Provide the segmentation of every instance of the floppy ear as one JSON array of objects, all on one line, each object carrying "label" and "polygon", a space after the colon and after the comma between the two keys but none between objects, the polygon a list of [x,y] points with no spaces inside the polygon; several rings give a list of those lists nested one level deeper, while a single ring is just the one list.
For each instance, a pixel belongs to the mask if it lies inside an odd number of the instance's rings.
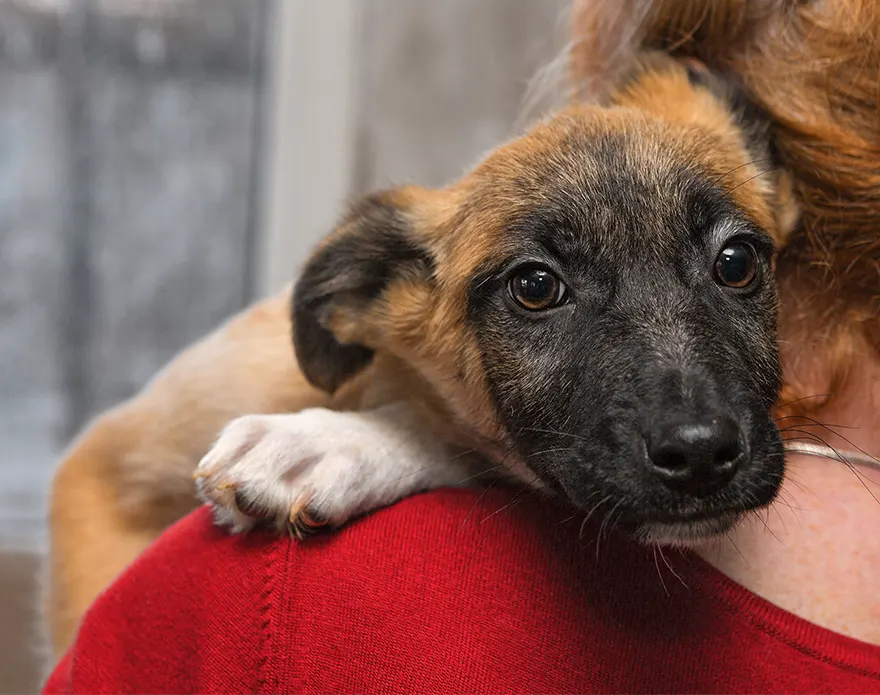
[{"label": "floppy ear", "polygon": [[295,286],[292,304],[293,341],[299,365],[307,379],[316,387],[332,393],[372,362],[373,350],[350,335],[339,335],[338,326],[343,318],[349,326],[363,316],[366,322],[369,308],[395,279],[403,275],[411,276],[415,273],[429,278],[433,271],[433,260],[428,250],[418,242],[408,214],[414,199],[407,188],[372,194],[355,203],[339,226],[311,257]]}]

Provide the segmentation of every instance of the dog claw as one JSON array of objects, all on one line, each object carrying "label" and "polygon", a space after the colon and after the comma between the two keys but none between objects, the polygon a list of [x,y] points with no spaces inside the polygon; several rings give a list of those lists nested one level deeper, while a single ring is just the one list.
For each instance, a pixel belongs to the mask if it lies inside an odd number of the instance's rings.
[{"label": "dog claw", "polygon": [[229,486],[236,490],[233,494],[232,500],[236,509],[242,514],[253,519],[262,520],[271,518],[272,514],[270,511],[260,507],[253,502],[247,499],[243,493],[237,490],[237,486]]},{"label": "dog claw", "polygon": [[296,503],[291,506],[288,521],[288,528],[290,532],[300,540],[318,533],[324,528],[328,526],[330,522],[321,518],[310,512],[308,507],[310,500],[303,503]]}]

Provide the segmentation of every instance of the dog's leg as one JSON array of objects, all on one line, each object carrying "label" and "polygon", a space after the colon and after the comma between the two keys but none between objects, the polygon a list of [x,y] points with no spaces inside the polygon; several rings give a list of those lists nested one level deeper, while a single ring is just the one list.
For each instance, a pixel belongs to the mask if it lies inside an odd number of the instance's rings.
[{"label": "dog's leg", "polygon": [[341,412],[316,407],[295,414],[246,416],[230,423],[195,472],[200,497],[212,506],[217,522],[240,532],[250,528],[259,520],[267,520],[301,534],[323,525],[338,527],[353,517],[390,504],[418,491],[462,484],[473,479],[474,469],[466,454],[456,455],[422,424],[410,404],[398,403],[363,412]]},{"label": "dog's leg", "polygon": [[175,358],[144,390],[130,401],[102,415],[71,445],[55,475],[50,500],[50,550],[45,611],[53,647],[56,657],[71,643],[81,617],[94,599],[162,530],[198,505],[191,475],[224,426],[232,419],[248,413],[272,413],[289,412],[325,404],[327,396],[308,385],[298,369],[291,344],[290,291],[286,291],[246,310]]}]

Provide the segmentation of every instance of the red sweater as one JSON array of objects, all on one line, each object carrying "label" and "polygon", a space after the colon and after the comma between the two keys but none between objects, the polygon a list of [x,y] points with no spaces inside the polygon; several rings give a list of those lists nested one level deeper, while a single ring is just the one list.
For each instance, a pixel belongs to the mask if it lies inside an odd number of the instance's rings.
[{"label": "red sweater", "polygon": [[609,533],[596,549],[597,528],[586,527],[551,504],[534,499],[511,500],[509,494],[443,491],[414,497],[360,521],[335,534],[303,543],[256,534],[233,537],[211,526],[209,515],[202,509],[173,527],[102,595],[86,617],[76,644],[45,685],[45,693],[202,693],[457,692],[880,693],[880,649],[814,626],[756,597],[694,557],[666,551],[671,568],[649,550]]}]

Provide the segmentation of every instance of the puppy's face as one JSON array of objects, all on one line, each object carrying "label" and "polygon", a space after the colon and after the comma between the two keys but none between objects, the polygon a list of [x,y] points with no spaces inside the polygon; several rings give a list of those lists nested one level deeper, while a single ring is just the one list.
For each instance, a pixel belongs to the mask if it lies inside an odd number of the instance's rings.
[{"label": "puppy's face", "polygon": [[[723,532],[742,511],[770,502],[779,486],[783,462],[781,442],[770,413],[779,388],[780,374],[775,342],[775,296],[771,265],[772,240],[718,179],[719,172],[702,168],[695,152],[684,158],[662,139],[666,129],[609,127],[605,117],[592,122],[573,122],[546,153],[520,172],[500,196],[520,201],[517,205],[500,205],[492,213],[503,232],[472,278],[465,319],[476,337],[492,401],[516,451],[541,480],[584,508],[612,515],[615,522],[654,539]],[[470,203],[493,198],[491,182]]]},{"label": "puppy's face", "polygon": [[[296,348],[307,375],[316,383],[331,390],[368,363],[375,351],[392,353],[414,368],[462,429],[494,443],[497,457],[516,465],[585,510],[592,510],[649,541],[681,541],[725,532],[744,512],[769,504],[777,492],[783,472],[783,449],[771,413],[781,380],[775,340],[775,292],[772,275],[773,237],[781,232],[772,211],[772,188],[754,167],[755,153],[723,102],[680,69],[640,77],[619,99],[620,107],[568,110],[494,153],[459,184],[438,193],[407,189],[368,198],[316,255],[296,289]],[[640,107],[646,90],[663,104],[659,114]],[[681,102],[669,109],[668,100],[676,94]]]}]

